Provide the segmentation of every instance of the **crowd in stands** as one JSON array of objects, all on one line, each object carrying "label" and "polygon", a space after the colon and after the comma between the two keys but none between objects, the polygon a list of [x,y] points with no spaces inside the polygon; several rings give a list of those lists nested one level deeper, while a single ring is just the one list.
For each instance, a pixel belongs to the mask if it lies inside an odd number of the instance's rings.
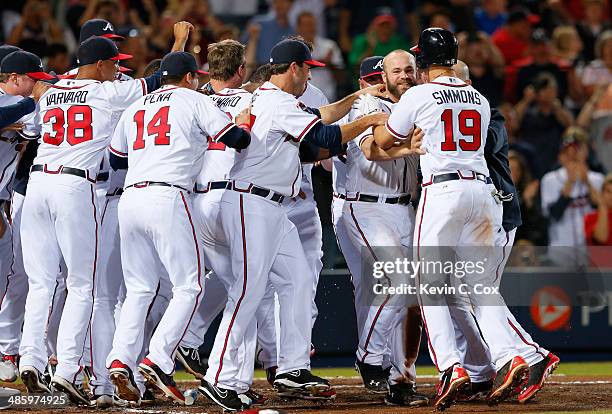
[{"label": "crowd in stands", "polygon": [[612,33],[610,0],[375,0],[14,0],[2,4],[0,41],[18,46],[43,57],[48,71],[63,73],[74,66],[74,55],[81,24],[90,18],[102,18],[114,23],[117,33],[127,38],[120,45],[121,51],[135,56],[125,64],[135,77],[141,76],[146,64],[171,46],[173,23],[187,19],[197,27],[187,48],[205,69],[207,45],[229,37],[247,44],[247,63],[249,73],[268,61],[271,47],[283,37],[299,34],[314,45],[313,58],[325,62],[327,68],[312,70],[312,82],[324,92],[330,101],[355,88],[359,63],[364,57],[386,54],[396,49],[409,49],[424,27],[444,27],[458,34],[460,57],[469,66],[472,83],[504,114],[510,139],[510,164],[521,202],[524,225],[518,231],[516,244],[555,245],[612,245],[612,177],[604,175],[612,171]]}]

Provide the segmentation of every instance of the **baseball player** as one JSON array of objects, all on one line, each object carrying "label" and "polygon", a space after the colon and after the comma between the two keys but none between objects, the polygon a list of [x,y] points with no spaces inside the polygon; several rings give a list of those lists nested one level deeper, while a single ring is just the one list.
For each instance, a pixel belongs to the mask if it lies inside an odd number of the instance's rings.
[{"label": "baseball player", "polygon": [[[508,136],[504,125],[505,120],[498,110],[492,108],[488,134],[497,136],[488,139],[485,148],[485,157],[492,181],[501,202],[496,205],[502,209],[502,222],[496,224],[495,239],[496,251],[500,256],[495,267],[496,277],[501,277],[514,241],[516,229],[522,223],[517,192],[511,177],[508,156]],[[524,403],[533,398],[542,387],[545,381],[557,367],[560,361],[556,355],[538,345],[517,321],[508,308],[504,305],[508,324],[512,329],[517,351],[530,366],[528,381],[519,388],[518,402]],[[490,356],[487,346],[483,342],[478,330],[472,330],[472,332],[458,332],[457,342],[463,355],[463,361],[469,358],[473,359],[472,365],[476,366],[475,372],[470,371],[467,365],[463,362],[472,380],[469,393],[463,398],[469,400],[488,395],[493,385],[494,368],[490,368]],[[452,67],[458,78],[471,85],[468,66],[463,62],[459,61]],[[471,312],[467,318],[473,322]],[[465,336],[465,333],[472,334],[471,338]],[[480,382],[474,380],[480,375]],[[484,352],[478,350],[484,348]]]},{"label": "baseball player", "polygon": [[334,104],[322,107],[319,111],[309,109],[296,99],[305,89],[311,66],[322,66],[319,62],[312,60],[308,47],[300,41],[285,40],[278,43],[271,51],[272,78],[254,92],[251,113],[252,141],[248,149],[237,154],[235,163],[230,172],[230,184],[222,197],[221,222],[230,247],[233,274],[235,279],[228,293],[228,301],[209,361],[209,366],[200,390],[218,404],[237,411],[242,405],[232,384],[240,368],[235,363],[243,340],[255,332],[254,316],[270,280],[279,297],[281,326],[278,369],[274,385],[281,395],[305,398],[328,399],[335,395],[327,381],[310,373],[310,346],[312,289],[309,267],[295,227],[288,219],[285,211],[280,204],[285,196],[292,197],[298,196],[301,170],[298,146],[300,141],[310,142],[315,145],[330,148],[333,153],[341,150],[342,141],[348,141],[371,125],[385,119],[382,114],[369,115],[342,127],[321,124],[321,120],[327,124],[335,122],[347,113],[358,94],[354,94]]},{"label": "baseball player", "polygon": [[[411,246],[414,223],[414,210],[410,202],[416,190],[416,174],[418,158],[407,145],[392,147],[386,152],[377,147],[372,136],[372,130],[368,130],[347,144],[347,158],[346,200],[344,204],[343,220],[349,239],[356,249],[360,249],[370,259],[377,261],[384,259],[373,249],[378,246]],[[359,339],[356,367],[363,377],[366,388],[374,392],[387,393],[386,403],[397,405],[418,405],[427,404],[427,397],[416,394],[414,384],[416,373],[413,366],[407,370],[404,366],[405,355],[403,351],[404,336],[403,327],[407,309],[403,304],[390,303],[390,295],[377,304],[364,303],[361,275],[353,275]],[[359,117],[375,109],[390,113],[403,94],[416,83],[415,77],[416,73],[414,58],[406,51],[398,50],[390,53],[382,60],[383,80],[388,92],[388,98],[362,99],[355,110],[351,112],[351,116]],[[391,363],[389,370],[382,366]]]},{"label": "baseball player", "polygon": [[41,97],[42,140],[31,170],[30,188],[24,202],[22,221],[22,244],[30,247],[24,250],[24,265],[29,278],[29,290],[27,298],[22,342],[20,346],[20,375],[30,393],[50,390],[41,374],[47,362],[44,335],[46,316],[61,258],[65,260],[67,271],[67,297],[58,332],[58,365],[52,381],[54,388],[66,392],[72,401],[82,404],[89,404],[89,397],[83,392],[80,373],[84,343],[91,316],[99,247],[99,208],[95,190],[95,179],[105,149],[118,116],[130,103],[159,86],[159,76],[122,82],[114,81],[117,68],[117,61],[131,57],[119,53],[116,46],[111,40],[99,37],[92,37],[81,44],[78,49],[79,73],[75,79],[59,81]]},{"label": "baseball player", "polygon": [[[389,149],[396,140],[405,140],[416,125],[424,131],[423,152],[420,161],[423,177],[423,190],[416,219],[417,226],[415,231],[416,260],[441,260],[423,246],[468,246],[494,246],[493,230],[496,212],[488,184],[491,183],[484,155],[486,137],[481,133],[487,130],[490,118],[490,109],[487,99],[464,82],[457,78],[451,67],[456,61],[458,47],[456,38],[446,29],[430,28],[422,32],[417,46],[413,48],[423,84],[412,88],[404,94],[394,109],[385,128],[375,128],[374,137],[378,146]],[[441,409],[448,407],[456,398],[458,391],[471,380],[461,365],[450,312],[446,306],[429,306],[431,297],[419,296],[424,324],[428,335],[431,356],[441,375],[434,407]],[[528,369],[528,364],[517,354],[503,307],[491,306],[485,308],[474,302],[475,315],[485,340],[489,345],[497,373],[488,401],[493,404],[503,400],[518,385]],[[424,279],[421,271],[417,276],[417,286]],[[473,284],[475,279],[468,275],[464,282]]]},{"label": "baseball player", "polygon": [[[20,293],[27,289],[25,275],[15,271],[21,263],[21,243],[19,230],[20,214],[20,200],[16,199],[16,205],[12,201],[12,188],[17,166],[27,142],[39,138],[40,129],[37,110],[19,118],[19,128],[10,128],[0,132],[0,172],[0,205],[2,209],[0,216],[0,324],[0,352],[2,356],[0,363],[0,380],[14,382],[18,374],[16,366],[23,311],[20,307]],[[0,52],[5,54],[0,65],[0,102],[1,106],[13,104],[32,94],[37,80],[49,80],[54,78],[43,72],[41,60],[35,55],[16,48],[3,47]]]},{"label": "baseball player", "polygon": [[[136,357],[142,345],[142,333],[146,311],[154,296],[158,285],[160,264],[164,267],[172,284],[173,295],[167,309],[151,339],[148,355],[137,365],[142,374],[174,401],[184,404],[184,396],[178,389],[172,377],[175,353],[198,306],[203,287],[202,275],[203,265],[200,242],[192,214],[190,192],[206,147],[206,139],[209,135],[215,143],[219,142],[237,149],[244,149],[250,142],[249,134],[237,126],[206,97],[196,92],[199,71],[194,57],[186,52],[173,52],[161,61],[162,88],[140,99],[126,110],[120,120],[112,140],[110,149],[113,154],[128,158],[129,165],[125,183],[125,191],[119,203],[119,218],[123,268],[126,288],[126,296],[113,342],[113,348],[107,358],[111,377],[120,397],[129,401],[139,401],[141,393],[134,381],[132,373],[137,364]],[[248,121],[248,114],[241,120]]]}]

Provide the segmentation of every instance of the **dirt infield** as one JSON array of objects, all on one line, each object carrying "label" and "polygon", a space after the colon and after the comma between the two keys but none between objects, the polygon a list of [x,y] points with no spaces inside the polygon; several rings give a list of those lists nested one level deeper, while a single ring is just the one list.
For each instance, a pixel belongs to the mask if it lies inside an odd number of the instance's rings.
[{"label": "dirt infield", "polygon": [[[586,377],[554,375],[533,402],[523,405],[511,401],[492,408],[482,402],[455,405],[445,412],[456,413],[475,412],[479,413],[536,412],[556,412],[561,411],[574,412],[612,409],[612,377]],[[366,393],[357,378],[338,378],[331,380],[337,391],[337,398],[334,402],[321,404],[303,401],[282,400],[276,397],[273,391],[264,380],[255,380],[254,388],[269,397],[268,403],[263,408],[272,408],[281,410],[287,413],[351,413],[376,414],[405,412],[418,413],[432,413],[431,406],[414,409],[385,406],[381,396]],[[174,414],[191,413],[220,413],[221,409],[211,404],[201,396],[193,406],[178,406],[164,400],[160,395],[158,404],[123,410],[115,409],[99,410],[105,412],[125,412],[149,414],[168,413]],[[435,380],[431,378],[419,378],[419,390],[426,394],[433,394]],[[61,409],[64,412],[77,413],[96,411],[90,408],[69,407]],[[195,388],[198,384],[194,382],[181,382],[181,389]],[[43,408],[30,410],[39,413],[51,411]],[[2,412],[24,412],[10,409]]]}]

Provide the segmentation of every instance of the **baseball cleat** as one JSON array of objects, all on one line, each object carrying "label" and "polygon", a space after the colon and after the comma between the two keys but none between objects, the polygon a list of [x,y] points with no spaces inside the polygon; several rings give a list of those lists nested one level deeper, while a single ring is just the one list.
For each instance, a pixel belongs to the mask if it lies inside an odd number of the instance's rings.
[{"label": "baseball cleat", "polygon": [[108,408],[114,406],[113,396],[105,394],[101,394],[103,395],[93,395],[91,399],[90,400],[90,406],[92,407],[104,409],[102,408]]},{"label": "baseball cleat", "polygon": [[389,371],[382,368],[382,366],[368,364],[360,361],[356,361],[355,367],[362,377],[363,383],[366,389],[367,390],[373,393],[380,394],[384,394],[388,393],[388,383]]},{"label": "baseball cleat", "polygon": [[268,383],[272,386],[274,386],[274,381],[276,376],[277,366],[275,366],[266,369],[266,378]]},{"label": "baseball cleat", "polygon": [[146,388],[143,394],[141,399],[141,403],[145,405],[151,405],[155,403],[156,399],[154,394],[152,390],[148,388]]},{"label": "baseball cleat", "polygon": [[18,355],[2,355],[2,359],[0,361],[0,381],[9,382],[15,382],[19,375],[19,371],[17,367]]},{"label": "baseball cleat", "polygon": [[62,392],[67,394],[70,401],[71,402],[78,405],[91,405],[90,398],[84,390],[82,384],[75,384],[57,375],[54,375],[52,380],[51,385],[55,391]]},{"label": "baseball cleat", "polygon": [[393,406],[409,406],[413,407],[418,406],[423,406],[428,404],[428,398],[424,395],[417,393],[416,384],[408,383],[399,383],[397,384],[389,384],[389,389],[388,394],[384,397],[385,404]]},{"label": "baseball cleat", "polygon": [[553,353],[549,353],[543,360],[529,367],[529,375],[527,383],[518,396],[518,400],[520,403],[524,403],[535,397],[536,394],[541,390],[546,379],[550,376],[560,363],[560,359]]},{"label": "baseball cleat", "polygon": [[147,358],[145,358],[139,365],[139,369],[143,376],[159,389],[170,399],[178,403],[183,404],[185,403],[185,398],[182,392],[178,388],[172,376],[166,374],[155,364]]},{"label": "baseball cleat", "polygon": [[207,363],[201,361],[199,350],[196,348],[190,348],[182,346],[179,346],[175,358],[183,365],[184,369],[195,377],[200,380],[203,379],[207,369]]},{"label": "baseball cleat", "polygon": [[209,383],[205,380],[202,380],[198,390],[205,396],[213,402],[221,407],[226,411],[233,412],[240,411],[249,408],[248,404],[240,398],[236,391],[228,389],[220,388]]},{"label": "baseball cleat", "polygon": [[115,386],[115,393],[120,399],[132,402],[139,403],[140,401],[140,392],[135,382],[132,370],[129,367],[118,360],[114,360],[111,364],[109,371],[109,374],[111,381]]},{"label": "baseball cleat", "polygon": [[335,399],[336,393],[331,387],[328,381],[322,378],[315,376],[307,369],[302,369],[275,375],[274,387],[280,397],[305,399],[310,400],[328,400]]},{"label": "baseball cleat", "polygon": [[458,364],[456,364],[445,370],[437,386],[437,394],[434,404],[434,408],[440,411],[443,411],[448,408],[454,403],[462,389],[470,384],[470,379],[465,369]]},{"label": "baseball cleat", "polygon": [[239,399],[247,406],[259,406],[263,405],[267,402],[267,398],[261,394],[257,392],[252,389],[250,389],[245,392],[238,395]]},{"label": "baseball cleat", "polygon": [[51,388],[48,383],[40,372],[35,367],[31,366],[22,366],[20,372],[20,376],[22,381],[26,387],[29,393],[51,393]]},{"label": "baseball cleat", "polygon": [[488,380],[483,382],[471,382],[469,386],[463,387],[457,396],[457,401],[464,402],[469,402],[484,399],[489,395],[492,389],[493,384],[493,380]]},{"label": "baseball cleat", "polygon": [[498,371],[493,383],[492,390],[487,399],[488,404],[492,406],[499,404],[502,401],[509,397],[516,388],[524,379],[528,375],[529,367],[522,357],[519,356],[515,356]]}]

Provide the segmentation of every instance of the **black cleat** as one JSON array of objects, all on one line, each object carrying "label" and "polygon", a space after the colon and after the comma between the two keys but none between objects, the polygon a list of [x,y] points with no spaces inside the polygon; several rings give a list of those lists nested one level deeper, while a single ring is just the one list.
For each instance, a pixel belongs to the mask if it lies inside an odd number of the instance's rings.
[{"label": "black cleat", "polygon": [[203,379],[207,369],[208,368],[207,363],[202,361],[198,349],[179,346],[175,358],[183,365],[184,369],[195,377],[200,380]]},{"label": "black cleat", "polygon": [[142,374],[146,378],[166,395],[170,399],[181,404],[185,404],[185,398],[182,392],[178,388],[172,376],[164,373],[158,366],[147,358],[145,358],[139,365],[139,369]]},{"label": "black cleat", "polygon": [[482,382],[471,382],[470,386],[463,387],[460,391],[457,396],[457,401],[464,402],[468,402],[485,399],[488,396],[492,389],[493,384],[493,380],[489,380]]},{"label": "black cleat", "polygon": [[90,398],[83,388],[82,384],[75,384],[57,375],[54,375],[51,384],[54,390],[60,392],[66,393],[70,401],[75,404],[80,405],[85,405],[90,406],[91,404]]},{"label": "black cleat", "polygon": [[275,366],[266,369],[266,378],[268,383],[272,386],[274,385],[274,381],[276,376],[277,366]]},{"label": "black cleat", "polygon": [[242,401],[239,397],[236,391],[220,388],[213,385],[204,380],[202,380],[198,390],[205,396],[216,404],[223,408],[226,411],[234,412],[243,410],[249,408],[249,405]]},{"label": "black cleat", "polygon": [[384,400],[387,405],[396,406],[423,406],[428,404],[428,398],[424,395],[417,393],[416,386],[415,384],[407,383],[400,383],[396,384],[389,384],[389,391]]},{"label": "black cleat", "polygon": [[29,393],[51,393],[51,388],[49,384],[42,373],[32,366],[22,366],[20,372],[20,376],[22,381],[26,387]]},{"label": "black cleat", "polygon": [[144,392],[141,399],[141,403],[145,405],[151,405],[155,403],[156,399],[154,394],[152,390],[148,388],[144,390]]},{"label": "black cleat", "polygon": [[370,392],[378,394],[389,393],[388,384],[389,370],[384,370],[381,366],[373,365],[357,361],[355,365],[356,369],[361,375],[365,388]]},{"label": "black cleat", "polygon": [[445,370],[437,386],[437,393],[433,408],[440,411],[443,411],[448,408],[454,403],[462,389],[470,384],[470,379],[464,368],[457,364]]},{"label": "black cleat", "polygon": [[526,378],[529,372],[529,367],[522,357],[518,356],[515,356],[498,371],[494,380],[493,383],[492,389],[487,399],[488,404],[492,406],[496,405],[510,396],[514,391]]},{"label": "black cleat", "polygon": [[336,393],[331,387],[328,381],[322,378],[315,376],[307,369],[301,369],[281,374],[277,374],[274,383],[274,387],[280,397],[295,398],[313,400],[328,400],[335,399]]}]

